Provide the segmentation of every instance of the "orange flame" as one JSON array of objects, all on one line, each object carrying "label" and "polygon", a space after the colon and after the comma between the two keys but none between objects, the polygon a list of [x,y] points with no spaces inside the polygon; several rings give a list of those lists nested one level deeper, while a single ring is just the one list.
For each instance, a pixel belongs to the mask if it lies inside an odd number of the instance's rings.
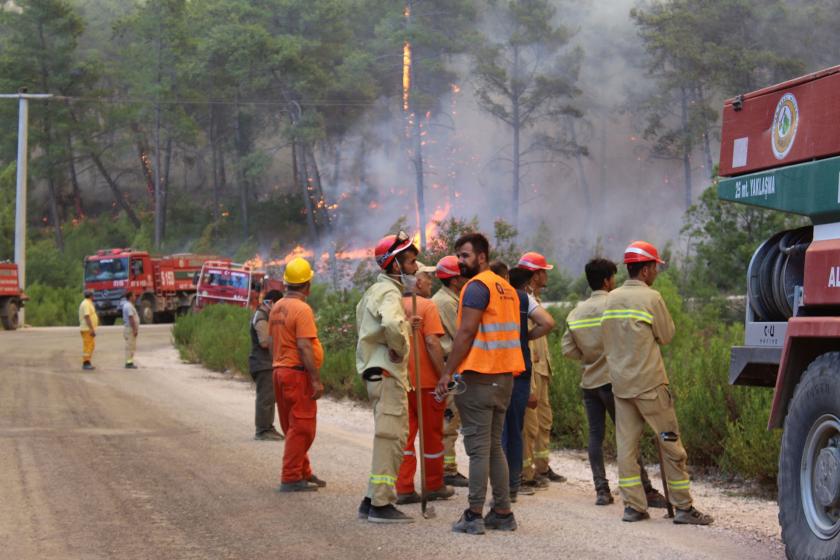
[{"label": "orange flame", "polygon": [[[406,41],[405,40],[403,48],[403,74],[402,78],[403,92],[403,110],[408,113],[409,107],[411,80],[411,75],[412,55],[410,42]],[[410,16],[410,7],[406,5],[404,12],[404,15],[407,20]]]}]

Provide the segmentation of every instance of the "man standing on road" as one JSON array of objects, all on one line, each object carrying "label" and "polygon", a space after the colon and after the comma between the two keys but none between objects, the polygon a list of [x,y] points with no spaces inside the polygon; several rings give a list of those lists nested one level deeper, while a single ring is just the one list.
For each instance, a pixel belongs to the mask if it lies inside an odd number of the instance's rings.
[{"label": "man standing on road", "polygon": [[[461,289],[466,282],[465,278],[461,276],[457,257],[452,255],[442,258],[436,265],[436,275],[443,285],[435,294],[432,299],[438,310],[445,333],[440,340],[446,360],[452,347],[452,342],[457,331],[457,315]],[[443,433],[444,451],[444,482],[448,485],[458,487],[468,487],[468,479],[458,471],[456,451],[455,447],[461,422],[457,407],[454,402],[454,396],[448,395],[446,402],[446,410],[444,414],[444,429]]]},{"label": "man standing on road", "polygon": [[[415,491],[414,481],[417,464],[415,441],[418,431],[417,391],[421,391],[422,407],[422,421],[424,440],[424,455],[427,495],[429,501],[447,499],[454,495],[454,489],[444,484],[443,454],[443,425],[446,402],[435,398],[435,389],[444,365],[443,350],[439,341],[444,331],[435,303],[430,300],[434,267],[428,267],[417,262],[415,297],[409,292],[403,296],[403,307],[407,316],[414,316],[412,299],[416,299],[416,315],[421,318],[418,330],[418,348],[412,339],[408,362],[409,378],[413,389],[408,394],[408,410],[409,426],[408,437],[396,484],[397,504],[421,503],[421,495]],[[415,370],[415,352],[419,353],[420,372]]]},{"label": "man standing on road", "polygon": [[79,307],[79,319],[81,336],[83,344],[82,370],[94,370],[95,368],[91,362],[92,357],[95,347],[95,342],[96,330],[98,327],[98,318],[93,301],[93,290],[84,290],[84,298]]},{"label": "man standing on road", "polygon": [[608,293],[602,324],[605,350],[615,398],[619,485],[625,507],[623,521],[634,522],[649,518],[639,467],[639,440],[647,423],[656,436],[663,455],[665,476],[671,502],[676,508],[674,523],[704,525],[712,523],[714,518],[695,509],[692,504],[689,475],[686,469],[687,456],[681,440],[671,392],[659,345],[670,343],[675,333],[674,324],[661,295],[651,288],[658,274],[657,264],[664,264],[654,246],[644,241],[636,241],[628,246],[623,255],[629,277],[623,286]]},{"label": "man standing on road", "polygon": [[139,318],[134,304],[135,294],[130,291],[126,291],[122,305],[122,317],[124,325],[123,334],[125,342],[125,369],[136,369],[133,359],[136,348],[136,342],[139,331]]},{"label": "man standing on road", "polygon": [[251,350],[249,356],[249,371],[256,385],[255,410],[255,439],[266,441],[281,441],[285,437],[274,428],[275,406],[275,396],[273,374],[272,338],[269,332],[269,316],[274,303],[283,297],[279,290],[270,290],[256,310],[252,318],[249,330],[251,341]]},{"label": "man standing on road", "polygon": [[356,322],[358,333],[356,356],[357,371],[364,381],[373,409],[375,430],[371,469],[367,493],[358,510],[358,517],[376,523],[410,523],[414,520],[395,507],[396,497],[395,486],[408,433],[408,358],[410,346],[410,327],[402,302],[403,292],[407,281],[417,270],[416,262],[419,251],[403,231],[396,235],[388,235],[377,243],[374,254],[381,271],[375,283],[368,288],[356,308]]},{"label": "man standing on road", "polygon": [[269,318],[269,330],[272,341],[275,397],[282,428],[286,436],[280,485],[277,491],[284,492],[314,491],[327,484],[312,473],[308,453],[316,434],[317,400],[324,394],[319,372],[323,361],[323,350],[319,341],[313,311],[306,302],[314,274],[308,261],[298,257],[288,263],[284,272],[284,281],[287,290],[287,294],[273,305]]},{"label": "man standing on road", "polygon": [[[588,299],[577,304],[567,317],[567,329],[562,338],[562,351],[566,357],[582,362],[583,370],[581,381],[582,394],[589,427],[588,455],[596,492],[596,505],[603,506],[614,502],[606,475],[603,452],[603,443],[606,427],[605,418],[607,413],[615,424],[615,405],[602,336],[602,318],[607,302],[608,293],[615,288],[616,264],[609,260],[596,257],[585,265],[585,275],[592,292]],[[664,496],[654,489],[640,458],[639,463],[642,484],[648,507],[663,508],[668,507]]]},{"label": "man standing on road", "polygon": [[[470,459],[468,508],[453,526],[453,531],[483,535],[485,528],[511,531],[516,529],[516,522],[510,507],[508,463],[501,445],[501,437],[507,408],[512,394],[513,374],[524,371],[525,365],[520,345],[519,298],[508,282],[489,269],[489,241],[480,232],[462,235],[454,244],[462,275],[470,279],[463,289],[459,307],[459,325],[450,355],[436,390],[440,398],[446,396],[452,375],[459,371],[467,389],[455,397],[461,417],[464,444]],[[488,474],[492,485],[493,505],[486,517],[482,517],[487,488]]]},{"label": "man standing on road", "polygon": [[[530,344],[533,373],[531,379],[532,399],[536,398],[536,407],[527,409],[525,420],[523,479],[523,485],[530,486],[538,489],[547,488],[549,482],[565,482],[565,477],[554,472],[549,465],[551,428],[553,423],[553,414],[549,398],[552,369],[547,337],[542,336],[531,340]],[[529,287],[531,292],[539,305],[542,290],[547,286],[548,278],[547,271],[553,269],[544,256],[535,252],[526,252],[520,259],[516,267],[533,273]]]}]

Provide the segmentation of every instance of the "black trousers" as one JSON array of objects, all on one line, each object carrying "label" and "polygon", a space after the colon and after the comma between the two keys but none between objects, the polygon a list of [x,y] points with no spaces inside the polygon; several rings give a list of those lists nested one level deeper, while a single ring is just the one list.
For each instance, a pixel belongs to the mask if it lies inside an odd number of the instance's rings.
[{"label": "black trousers", "polygon": [[273,379],[273,370],[270,369],[251,373],[256,385],[255,414],[255,433],[258,434],[272,429],[275,416],[275,397]]},{"label": "black trousers", "polygon": [[[589,426],[588,455],[596,491],[609,490],[609,483],[606,476],[603,449],[603,444],[606,428],[606,415],[608,415],[615,424],[615,403],[611,384],[607,384],[597,388],[582,390],[584,405],[588,420]],[[639,461],[642,483],[646,494],[652,490],[652,486],[640,457]]]}]

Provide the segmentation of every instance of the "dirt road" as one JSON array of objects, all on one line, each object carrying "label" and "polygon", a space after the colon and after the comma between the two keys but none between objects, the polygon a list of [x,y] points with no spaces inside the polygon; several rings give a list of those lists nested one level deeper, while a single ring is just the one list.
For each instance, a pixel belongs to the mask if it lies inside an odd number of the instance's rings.
[{"label": "dirt road", "polygon": [[[621,506],[594,507],[587,466],[578,452],[553,456],[556,469],[569,475],[570,482],[520,500],[514,507],[521,528],[514,533],[477,537],[450,533],[450,525],[467,503],[463,488],[453,500],[436,504],[438,518],[405,526],[380,527],[356,520],[355,510],[363,494],[369,465],[372,419],[363,407],[326,400],[320,404],[318,436],[311,455],[317,472],[329,485],[317,493],[302,495],[275,494],[283,443],[253,441],[253,387],[181,362],[171,346],[168,326],[142,327],[135,371],[123,370],[121,327],[100,328],[94,360],[96,372],[81,372],[79,331],[63,327],[0,333],[0,557],[20,559],[247,558],[418,558],[436,554],[447,558],[706,559],[783,559],[773,503],[734,497],[702,484],[694,485],[698,503],[720,519],[716,527],[676,527],[656,512],[652,521],[630,525],[620,522]],[[419,517],[419,505],[406,508]]]}]

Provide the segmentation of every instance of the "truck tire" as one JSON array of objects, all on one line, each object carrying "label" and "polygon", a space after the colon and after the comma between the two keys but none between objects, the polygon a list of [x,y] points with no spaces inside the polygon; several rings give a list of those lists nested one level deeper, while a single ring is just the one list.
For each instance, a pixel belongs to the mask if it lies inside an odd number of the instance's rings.
[{"label": "truck tire", "polygon": [[115,316],[100,316],[99,319],[100,324],[104,326],[109,326],[114,325],[117,317]]},{"label": "truck tire", "polygon": [[0,311],[0,319],[2,319],[2,325],[5,330],[16,330],[19,325],[19,313],[18,315],[19,308],[17,302],[11,299],[9,299],[4,302]]},{"label": "truck tire", "polygon": [[141,300],[140,305],[138,311],[139,318],[141,324],[150,324],[154,323],[155,315],[151,298],[148,297]]},{"label": "truck tire", "polygon": [[788,558],[799,560],[840,560],[840,351],[821,355],[808,366],[796,388],[785,420],[780,454],[778,488],[779,520]]}]

